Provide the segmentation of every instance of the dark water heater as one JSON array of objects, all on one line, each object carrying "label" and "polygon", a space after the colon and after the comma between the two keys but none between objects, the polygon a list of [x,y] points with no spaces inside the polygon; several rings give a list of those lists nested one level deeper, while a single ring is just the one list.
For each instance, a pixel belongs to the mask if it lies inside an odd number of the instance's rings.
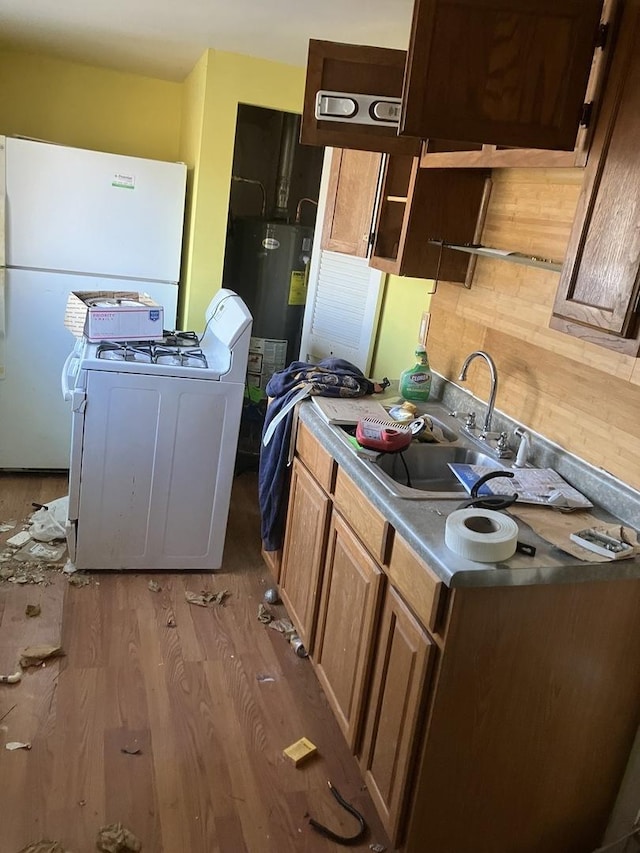
[{"label": "dark water heater", "polygon": [[227,239],[227,255],[225,261],[225,285],[236,291],[244,299],[253,317],[252,336],[287,341],[287,364],[298,358],[314,229],[309,226],[256,218],[235,218]]}]

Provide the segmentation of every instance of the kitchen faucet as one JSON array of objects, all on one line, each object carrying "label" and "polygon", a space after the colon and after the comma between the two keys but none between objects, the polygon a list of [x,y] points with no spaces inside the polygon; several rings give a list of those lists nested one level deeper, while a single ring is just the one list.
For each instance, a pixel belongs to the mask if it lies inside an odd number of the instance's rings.
[{"label": "kitchen faucet", "polygon": [[484,439],[490,431],[497,390],[498,379],[496,366],[491,356],[487,353],[483,351],[474,351],[466,357],[457,380],[465,382],[467,370],[469,365],[475,358],[480,357],[486,361],[490,370],[491,384],[489,399],[481,435],[480,437]]}]

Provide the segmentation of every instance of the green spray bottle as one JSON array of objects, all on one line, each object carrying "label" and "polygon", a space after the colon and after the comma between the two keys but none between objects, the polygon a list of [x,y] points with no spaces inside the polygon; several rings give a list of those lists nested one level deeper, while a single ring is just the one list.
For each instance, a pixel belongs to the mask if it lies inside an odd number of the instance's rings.
[{"label": "green spray bottle", "polygon": [[429,398],[432,379],[432,373],[429,364],[426,348],[422,345],[417,345],[415,352],[416,362],[414,366],[402,372],[399,383],[399,389],[400,393],[405,400],[416,402],[426,402]]}]

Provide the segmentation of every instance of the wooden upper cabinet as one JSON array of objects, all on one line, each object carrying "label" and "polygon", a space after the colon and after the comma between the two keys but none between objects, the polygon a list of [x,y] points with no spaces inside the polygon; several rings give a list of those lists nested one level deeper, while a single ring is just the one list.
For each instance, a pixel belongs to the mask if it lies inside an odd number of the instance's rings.
[{"label": "wooden upper cabinet", "polygon": [[310,39],[300,140],[304,144],[371,151],[419,154],[421,140],[398,136],[396,125],[365,125],[315,119],[315,106],[317,91],[326,91],[400,98],[402,94],[406,55],[404,51]]},{"label": "wooden upper cabinet", "polygon": [[640,352],[637,307],[640,284],[640,160],[638,154],[640,126],[640,2],[632,0],[624,10],[608,82],[595,132],[576,215],[553,311],[551,326],[588,341],[634,356]]},{"label": "wooden upper cabinet", "polygon": [[478,242],[490,187],[489,173],[481,169],[419,169],[419,159],[405,156],[389,155],[386,159],[376,221],[374,241],[369,265],[391,274],[464,283],[467,279],[470,256],[436,244],[432,241],[459,244]]},{"label": "wooden upper cabinet", "polygon": [[595,48],[597,43],[603,0],[415,0],[413,20],[403,94],[401,134],[427,139],[458,140],[518,147],[569,150],[574,149]]},{"label": "wooden upper cabinet", "polygon": [[362,257],[368,257],[371,234],[373,225],[372,220],[376,197],[382,154],[375,152],[345,149],[335,149],[332,155],[322,235],[322,249]]}]

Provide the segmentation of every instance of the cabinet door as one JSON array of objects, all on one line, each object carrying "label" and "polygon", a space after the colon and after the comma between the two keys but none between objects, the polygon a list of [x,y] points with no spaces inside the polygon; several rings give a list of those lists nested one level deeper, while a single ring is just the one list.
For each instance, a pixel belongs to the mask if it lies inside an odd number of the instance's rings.
[{"label": "cabinet door", "polygon": [[396,98],[400,98],[402,92],[406,55],[404,51],[310,39],[300,140],[304,144],[373,151],[419,154],[420,140],[397,136],[397,125],[367,125],[337,121],[320,120],[315,117],[316,93],[321,90],[334,92],[360,94]]},{"label": "cabinet door", "polygon": [[424,138],[498,144],[510,146],[570,150],[574,148],[598,32],[602,0],[415,0],[413,20],[402,104],[401,133]]},{"label": "cabinet door", "polygon": [[330,528],[318,627],[318,633],[313,659],[318,677],[350,748],[355,749],[359,733],[373,647],[374,628],[384,576],[381,570],[338,513],[334,512]]},{"label": "cabinet door", "polygon": [[367,712],[361,764],[366,784],[394,847],[401,842],[400,831],[414,760],[418,753],[427,677],[434,646],[433,641],[413,616],[394,589],[388,587],[379,633],[370,699]]},{"label": "cabinet door", "polygon": [[373,152],[344,149],[336,149],[332,155],[326,207],[322,233],[322,248],[329,251],[339,252],[359,257],[367,257],[372,229],[372,221],[376,197],[382,154]]},{"label": "cabinet door", "polygon": [[327,526],[330,510],[330,500],[299,460],[295,458],[293,467],[280,581],[280,593],[289,615],[308,651],[312,650],[322,569],[325,552]]},{"label": "cabinet door", "polygon": [[389,155],[386,160],[376,222],[374,241],[370,265],[387,273],[465,283],[469,265],[469,257],[450,249],[442,248],[431,241],[443,241],[447,243],[468,244],[478,242],[490,185],[487,171],[480,169],[419,169],[419,159],[405,156]]},{"label": "cabinet door", "polygon": [[618,40],[585,174],[584,181],[553,312],[551,326],[586,340],[632,355],[637,355],[640,350],[636,309],[640,284],[640,160],[637,149],[640,136],[640,9],[637,4],[629,4],[624,11]]}]

